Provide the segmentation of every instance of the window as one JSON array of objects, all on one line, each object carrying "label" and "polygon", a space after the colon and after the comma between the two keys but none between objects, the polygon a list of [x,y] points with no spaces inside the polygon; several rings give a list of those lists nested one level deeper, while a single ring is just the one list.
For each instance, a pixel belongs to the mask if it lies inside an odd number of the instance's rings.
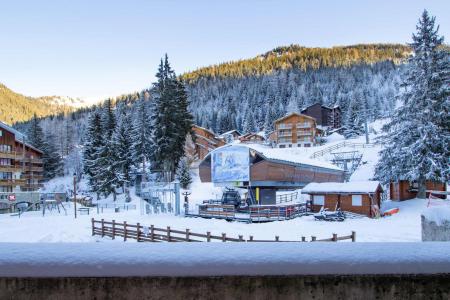
[{"label": "window", "polygon": [[352,206],[362,206],[362,195],[352,195]]},{"label": "window", "polygon": [[325,199],[324,195],[314,195],[313,198],[313,204],[316,205],[325,205]]},{"label": "window", "polygon": [[305,147],[309,147],[312,146],[308,143],[305,143],[304,146]]},{"label": "window", "polygon": [[3,131],[1,129],[0,131],[0,137],[4,136],[3,135]]},{"label": "window", "polygon": [[290,149],[292,146],[292,144],[287,145],[289,146]]},{"label": "window", "polygon": [[279,145],[279,148],[285,148],[285,145]]}]

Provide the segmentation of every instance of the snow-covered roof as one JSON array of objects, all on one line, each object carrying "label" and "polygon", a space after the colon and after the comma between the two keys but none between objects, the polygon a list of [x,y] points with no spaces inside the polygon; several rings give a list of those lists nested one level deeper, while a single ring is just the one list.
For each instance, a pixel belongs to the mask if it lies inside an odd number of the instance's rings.
[{"label": "snow-covered roof", "polygon": [[306,151],[304,155],[298,154],[298,150],[301,148],[296,148],[297,152],[290,151],[293,148],[272,148],[268,146],[260,144],[245,144],[241,143],[239,144],[231,144],[216,148],[214,151],[218,151],[223,147],[247,147],[256,151],[262,155],[266,159],[292,163],[297,164],[301,164],[330,169],[334,170],[343,171],[342,169],[330,163],[314,159],[309,158],[309,155]]},{"label": "snow-covered roof", "polygon": [[16,141],[34,150],[38,152],[43,153],[42,150],[36,148],[30,144],[25,142],[24,144],[24,142],[27,138],[28,137],[24,134],[18,131],[12,127],[0,121],[0,128],[1,128],[14,134],[15,138]]},{"label": "snow-covered roof", "polygon": [[238,130],[234,129],[229,131],[228,131],[219,135],[219,137],[225,137],[227,135],[233,134],[234,132],[236,133],[240,136],[242,135]]},{"label": "snow-covered roof", "polygon": [[300,116],[311,119],[315,121],[316,121],[316,119],[310,116],[303,114],[295,112],[293,112],[291,113],[286,115],[274,121],[274,123],[277,123],[281,121],[294,115]]},{"label": "snow-covered roof", "polygon": [[311,183],[307,185],[302,189],[302,193],[374,193],[381,184],[377,181],[355,181],[351,182],[333,182],[315,183]]}]

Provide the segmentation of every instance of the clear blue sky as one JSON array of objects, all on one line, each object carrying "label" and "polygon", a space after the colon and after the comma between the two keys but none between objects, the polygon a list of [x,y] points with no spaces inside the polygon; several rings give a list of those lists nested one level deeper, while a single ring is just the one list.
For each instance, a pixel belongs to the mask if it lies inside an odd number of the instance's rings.
[{"label": "clear blue sky", "polygon": [[249,58],[278,46],[294,43],[307,46],[328,46],[375,42],[404,43],[409,42],[416,23],[423,9],[427,8],[435,16],[441,27],[440,33],[450,39],[450,1],[381,0],[377,1],[324,1],[320,0],[300,1],[237,1],[233,0],[221,1],[132,1],[97,0],[41,1],[0,0],[0,81],[16,91],[30,96],[49,95],[59,95],[95,99],[140,90],[151,85],[160,58],[167,52],[171,62],[177,73],[181,73],[211,64],[243,58]]}]

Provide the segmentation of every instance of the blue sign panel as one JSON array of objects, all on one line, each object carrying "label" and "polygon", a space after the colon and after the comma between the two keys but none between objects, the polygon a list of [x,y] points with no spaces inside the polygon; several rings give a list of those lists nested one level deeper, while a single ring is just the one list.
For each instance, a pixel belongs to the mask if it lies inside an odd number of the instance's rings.
[{"label": "blue sign panel", "polygon": [[212,181],[216,183],[225,182],[248,181],[250,180],[249,150],[247,147],[239,146],[230,146],[219,149],[212,152],[212,162],[211,167],[212,177]]}]

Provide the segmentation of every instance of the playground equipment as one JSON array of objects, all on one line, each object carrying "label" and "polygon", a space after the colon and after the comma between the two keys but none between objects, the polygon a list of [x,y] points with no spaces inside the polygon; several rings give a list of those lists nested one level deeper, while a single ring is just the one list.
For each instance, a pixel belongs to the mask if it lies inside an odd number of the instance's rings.
[{"label": "playground equipment", "polygon": [[141,215],[148,214],[169,213],[173,213],[176,215],[180,215],[180,186],[179,182],[169,182],[171,183],[163,182],[142,182],[140,187],[141,205],[140,204],[141,211]]}]

